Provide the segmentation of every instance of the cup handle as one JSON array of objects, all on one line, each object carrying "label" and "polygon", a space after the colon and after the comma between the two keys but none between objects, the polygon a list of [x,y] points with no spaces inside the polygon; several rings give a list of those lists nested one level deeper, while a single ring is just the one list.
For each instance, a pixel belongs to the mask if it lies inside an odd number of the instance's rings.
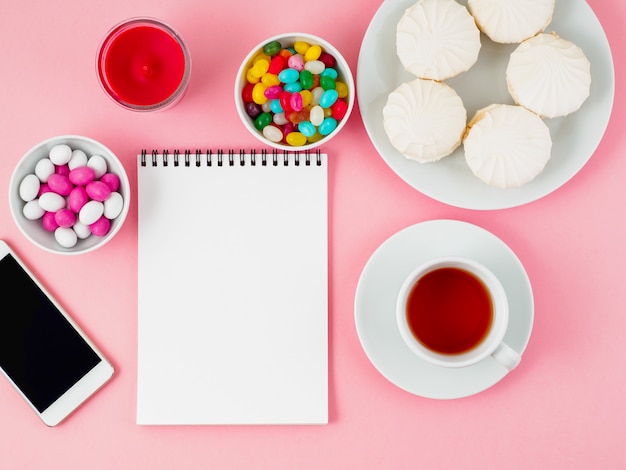
[{"label": "cup handle", "polygon": [[521,356],[514,350],[509,346],[506,343],[502,342],[496,349],[492,354],[492,357],[510,371],[514,369],[521,361]]}]

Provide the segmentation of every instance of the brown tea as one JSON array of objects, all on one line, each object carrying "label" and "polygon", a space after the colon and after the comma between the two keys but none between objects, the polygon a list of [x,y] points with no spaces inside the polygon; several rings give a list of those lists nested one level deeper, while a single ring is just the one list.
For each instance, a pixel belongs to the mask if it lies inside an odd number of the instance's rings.
[{"label": "brown tea", "polygon": [[487,289],[479,279],[467,271],[453,267],[446,267],[436,269],[424,275],[413,287],[408,296],[406,310],[408,325],[416,339],[426,347],[438,353],[452,355],[466,352],[477,346],[487,336],[493,320],[493,307],[490,295]]}]

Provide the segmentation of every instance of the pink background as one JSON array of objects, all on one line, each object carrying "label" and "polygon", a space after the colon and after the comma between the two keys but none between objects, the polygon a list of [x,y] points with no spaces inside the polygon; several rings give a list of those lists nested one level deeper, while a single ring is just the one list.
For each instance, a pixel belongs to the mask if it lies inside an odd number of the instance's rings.
[{"label": "pink background", "polygon": [[[516,208],[492,211],[463,210],[429,199],[403,182],[382,160],[368,138],[357,106],[343,132],[323,148],[330,156],[329,177],[330,195],[330,423],[325,426],[140,427],[135,424],[137,322],[136,200],[125,224],[115,239],[96,253],[72,257],[50,254],[31,245],[12,222],[6,197],[11,171],[24,152],[40,141],[58,134],[80,133],[102,141],[123,159],[133,186],[136,180],[135,155],[143,148],[258,147],[256,140],[243,129],[232,102],[232,85],[240,61],[254,44],[276,33],[303,30],[326,38],[342,51],[356,74],[360,43],[381,0],[296,2],[288,4],[232,0],[226,2],[130,0],[101,2],[24,0],[3,2],[0,18],[0,132],[2,147],[0,158],[0,235],[20,254],[110,358],[117,370],[114,380],[57,429],[44,426],[4,379],[0,383],[0,467],[13,469],[208,468],[237,469],[398,468],[626,468],[626,369],[623,337],[626,329],[626,264],[624,206],[626,199],[626,98],[623,87],[626,63],[622,55],[626,6],[622,0],[590,0],[614,51],[616,86],[614,111],[603,141],[586,166],[567,184],[541,200]],[[535,291],[535,324],[520,367],[490,389],[470,397],[449,401],[432,400],[407,393],[387,381],[367,359],[356,334],[353,306],[355,289],[362,269],[372,252],[393,233],[417,222],[444,217],[480,225],[505,241],[523,261]],[[95,78],[94,59],[99,40],[110,27],[129,16],[150,15],[171,23],[187,40],[194,62],[188,93],[177,107],[161,113],[137,114],[119,108],[103,94]]]}]

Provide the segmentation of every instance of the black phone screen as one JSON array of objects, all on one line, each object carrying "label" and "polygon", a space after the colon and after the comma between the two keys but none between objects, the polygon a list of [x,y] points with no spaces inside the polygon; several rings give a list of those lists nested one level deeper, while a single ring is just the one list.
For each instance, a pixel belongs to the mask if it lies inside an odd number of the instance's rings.
[{"label": "black phone screen", "polygon": [[0,366],[39,412],[43,412],[81,378],[102,360],[43,292],[11,254],[7,254],[0,262]]}]

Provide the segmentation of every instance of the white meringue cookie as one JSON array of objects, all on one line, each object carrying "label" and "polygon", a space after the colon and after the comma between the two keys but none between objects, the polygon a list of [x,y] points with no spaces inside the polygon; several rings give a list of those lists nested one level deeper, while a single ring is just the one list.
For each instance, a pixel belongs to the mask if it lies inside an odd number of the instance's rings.
[{"label": "white meringue cookie", "polygon": [[486,184],[503,189],[519,187],[529,182],[542,172],[551,155],[552,141],[549,129],[545,123],[539,116],[523,107],[514,105],[494,104],[479,110],[470,121],[463,142],[466,161],[472,172]]},{"label": "white meringue cookie", "polygon": [[493,41],[499,43],[518,43],[533,36],[538,33],[543,31],[551,21],[555,6],[555,0],[468,0],[467,7],[474,18],[479,29]]},{"label": "white meringue cookie", "polygon": [[405,11],[396,28],[396,46],[397,54],[405,69],[418,77],[436,80],[445,80],[467,70],[477,61],[480,48],[480,32],[468,10],[454,0],[420,0]]},{"label": "white meringue cookie", "polygon": [[454,89],[446,84],[436,81],[417,78],[412,81],[401,84],[397,89],[390,93],[383,109],[383,123],[384,129],[392,145],[407,158],[423,163],[436,161],[452,153],[461,143],[467,121],[467,113],[462,101]]},{"label": "white meringue cookie", "polygon": [[581,48],[569,41],[561,38],[555,33],[541,33],[524,41],[511,53],[506,72],[506,80],[508,89],[515,102],[544,117],[549,118],[564,116],[578,110],[589,96],[591,80],[590,63]]}]

